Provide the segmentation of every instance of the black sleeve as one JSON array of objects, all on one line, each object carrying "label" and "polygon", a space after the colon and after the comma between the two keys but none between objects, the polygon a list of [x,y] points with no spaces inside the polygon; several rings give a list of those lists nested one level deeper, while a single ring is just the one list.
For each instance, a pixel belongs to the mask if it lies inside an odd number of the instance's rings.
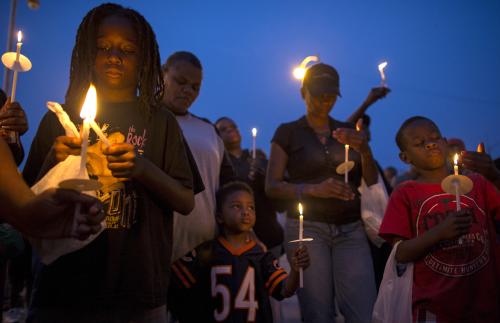
[{"label": "black sleeve", "polygon": [[184,136],[182,134],[182,137],[187,156],[191,169],[193,176],[193,190],[194,194],[197,194],[204,191],[205,187],[197,166],[196,162],[194,158],[187,142]]},{"label": "black sleeve", "polygon": [[37,180],[56,163],[55,160],[50,161],[47,157],[56,138],[57,137],[65,134],[64,130],[53,112],[48,111],[44,116],[41,121],[31,145],[27,160],[23,170],[23,177],[27,184],[31,186],[36,183]]},{"label": "black sleeve", "polygon": [[167,133],[164,146],[164,164],[162,168],[168,175],[181,182],[181,184],[188,188],[193,189],[193,177],[192,168],[197,166],[190,163],[185,147],[186,144],[180,128],[174,116],[169,111],[161,111],[165,113],[167,126]]},{"label": "black sleeve", "polygon": [[221,166],[219,178],[219,187],[221,187],[225,184],[236,179],[236,172],[235,172],[230,158],[225,148]]},{"label": "black sleeve", "polygon": [[288,154],[289,154],[290,141],[290,127],[289,127],[285,124],[281,124],[277,129],[271,141],[272,143],[276,143],[277,144]]}]

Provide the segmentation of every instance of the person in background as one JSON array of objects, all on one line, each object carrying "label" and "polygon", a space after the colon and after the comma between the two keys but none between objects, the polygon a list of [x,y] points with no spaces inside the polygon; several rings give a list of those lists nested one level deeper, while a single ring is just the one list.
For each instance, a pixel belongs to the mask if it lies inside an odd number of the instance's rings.
[{"label": "person in background", "polygon": [[486,152],[482,143],[478,147],[480,151],[461,151],[460,160],[464,168],[470,171],[476,172],[480,174],[490,181],[500,190],[500,167],[498,164],[499,159],[493,160],[490,155]]},{"label": "person in background", "polygon": [[413,263],[412,312],[414,322],[500,322],[500,290],[498,282],[500,281],[499,246],[496,238],[494,222],[500,220],[500,195],[491,183],[478,174],[466,175],[473,181],[473,190],[460,198],[462,209],[456,212],[455,194],[444,193],[440,182],[453,172],[449,167],[447,142],[441,135],[439,128],[432,120],[421,116],[416,116],[408,119],[402,124],[396,135],[396,141],[400,151],[400,159],[407,164],[412,164],[417,170],[417,179],[401,183],[392,194],[380,230],[380,235],[392,244],[402,241],[398,246],[395,257],[398,263]]},{"label": "person in background", "polygon": [[[307,244],[312,266],[304,273],[304,283],[307,287],[299,290],[298,295],[304,322],[333,322],[335,318],[335,299],[346,322],[370,322],[376,295],[376,289],[369,243],[360,217],[360,197],[357,189],[360,185],[362,177],[368,186],[377,184],[378,171],[367,139],[363,132],[356,131],[354,124],[337,121],[329,115],[340,93],[338,72],[330,65],[321,63],[310,66],[306,71],[301,92],[306,108],[306,115],[295,121],[281,124],[276,131],[272,140],[270,156],[266,179],[266,193],[272,198],[288,200],[285,240],[290,241],[298,238],[299,226],[297,204],[300,200],[304,205],[304,237],[310,237],[315,240]],[[350,145],[349,159],[355,162],[355,166],[349,173],[349,183],[344,183],[344,175],[336,174],[336,169],[344,160],[346,143]],[[289,261],[293,255],[290,244],[285,244]],[[289,178],[284,180],[287,172]]]},{"label": "person in background", "polygon": [[398,172],[396,168],[392,166],[389,166],[385,168],[383,174],[387,182],[388,182],[392,189],[396,188],[395,187],[396,181],[397,175],[398,177]]},{"label": "person in background", "polygon": [[268,162],[265,153],[260,150],[256,150],[256,158],[254,159],[251,150],[241,148],[242,137],[238,127],[234,121],[227,117],[221,117],[215,123],[229,155],[236,175],[236,179],[247,183],[252,188],[255,200],[256,212],[256,222],[253,229],[259,239],[269,250],[276,258],[280,257],[283,251],[282,245],[284,236],[283,229],[277,220],[276,209],[272,202],[267,196],[265,192],[265,173]]},{"label": "person in background", "polygon": [[[95,120],[98,125],[107,125],[105,132],[111,145],[107,146],[92,133],[89,144],[87,169],[90,177],[98,179],[102,186],[96,193],[105,206],[106,229],[83,248],[62,256],[50,264],[41,266],[37,272],[31,305],[32,317],[35,322],[138,322],[143,323],[164,322],[166,318],[166,303],[170,272],[173,212],[188,214],[194,207],[192,169],[196,166],[189,163],[179,125],[172,114],[160,106],[164,88],[159,51],[155,35],[149,23],[138,11],[111,3],[106,3],[91,9],[82,20],[78,29],[71,61],[70,78],[64,107],[75,124],[82,122],[79,114],[86,91],[91,83],[96,87],[99,110]],[[33,180],[70,155],[79,155],[81,151],[81,139],[66,136],[55,114],[49,111],[42,120],[32,144],[23,175]]]},{"label": "person in background", "polygon": [[195,195],[195,204],[194,208],[187,217],[174,213],[174,232],[172,262],[182,256],[204,241],[213,239],[216,235],[215,206],[215,194],[220,185],[230,180],[234,177],[233,169],[225,150],[223,142],[212,123],[191,113],[190,108],[197,98],[200,91],[203,76],[201,63],[195,55],[189,52],[182,51],[171,54],[162,67],[165,90],[162,103],[175,115],[195,161],[205,189],[204,191]]}]

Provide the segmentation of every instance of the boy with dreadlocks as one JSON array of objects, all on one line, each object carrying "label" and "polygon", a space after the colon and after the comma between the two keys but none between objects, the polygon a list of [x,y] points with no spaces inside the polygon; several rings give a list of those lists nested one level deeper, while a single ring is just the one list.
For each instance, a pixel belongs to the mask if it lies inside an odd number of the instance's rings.
[{"label": "boy with dreadlocks", "polygon": [[[89,143],[87,168],[91,177],[98,179],[104,185],[97,194],[105,207],[107,229],[84,248],[61,257],[51,264],[42,266],[37,275],[32,305],[36,322],[158,322],[166,320],[166,299],[168,283],[172,233],[172,211],[188,214],[193,207],[192,174],[195,167],[189,163],[179,127],[172,113],[158,107],[164,91],[158,47],[154,33],[148,22],[136,11],[114,4],[103,4],[91,10],[80,23],[72,56],[69,87],[67,91],[65,108],[75,123],[81,123],[78,113],[89,84],[96,84],[99,109],[96,121],[105,130],[112,145],[107,147],[93,137]],[[30,184],[49,168],[71,155],[80,154],[81,140],[65,136],[64,131],[53,114],[49,113],[44,116],[32,145],[24,174]]]}]

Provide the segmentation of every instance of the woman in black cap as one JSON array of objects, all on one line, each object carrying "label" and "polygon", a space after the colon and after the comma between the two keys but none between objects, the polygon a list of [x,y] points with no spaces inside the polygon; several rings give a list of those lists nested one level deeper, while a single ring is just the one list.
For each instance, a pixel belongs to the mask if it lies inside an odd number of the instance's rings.
[{"label": "woman in black cap", "polygon": [[[369,245],[360,216],[360,197],[357,189],[363,179],[368,186],[377,183],[378,172],[366,136],[361,132],[356,131],[354,125],[333,119],[329,115],[340,93],[338,72],[331,66],[320,63],[309,68],[304,78],[301,93],[306,105],[306,115],[295,121],[281,124],[276,131],[272,140],[271,151],[266,182],[266,192],[270,197],[289,200],[287,212],[286,241],[297,239],[299,228],[297,202],[301,201],[304,206],[304,236],[315,239],[307,244],[311,259],[311,265],[304,273],[304,288],[298,291],[299,301],[304,321],[318,323],[335,321],[335,297],[345,322],[371,322],[372,308],[376,297],[376,293],[372,262]],[[355,166],[348,174],[348,183],[344,183],[344,175],[337,174],[336,169],[345,159],[345,145],[349,145],[348,158],[355,162]],[[285,181],[285,173],[289,174]]]}]

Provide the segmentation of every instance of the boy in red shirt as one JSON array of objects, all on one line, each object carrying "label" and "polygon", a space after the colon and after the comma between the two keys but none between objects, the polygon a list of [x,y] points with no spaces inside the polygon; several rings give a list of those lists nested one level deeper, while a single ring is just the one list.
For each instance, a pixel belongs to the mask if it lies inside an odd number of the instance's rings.
[{"label": "boy in red shirt", "polygon": [[500,197],[493,185],[478,174],[467,175],[473,182],[474,186],[471,192],[460,197],[462,211],[457,212],[455,196],[444,192],[441,187],[441,181],[450,174],[449,165],[446,159],[447,153],[447,144],[434,122],[424,117],[417,116],[406,120],[397,133],[396,141],[401,151],[400,156],[402,161],[415,167],[418,173],[417,179],[400,184],[391,196],[379,234],[390,242],[402,241],[396,253],[396,260],[401,263],[414,262],[412,298],[413,320],[417,322],[499,322],[499,285],[498,246],[494,223],[500,219]]}]

